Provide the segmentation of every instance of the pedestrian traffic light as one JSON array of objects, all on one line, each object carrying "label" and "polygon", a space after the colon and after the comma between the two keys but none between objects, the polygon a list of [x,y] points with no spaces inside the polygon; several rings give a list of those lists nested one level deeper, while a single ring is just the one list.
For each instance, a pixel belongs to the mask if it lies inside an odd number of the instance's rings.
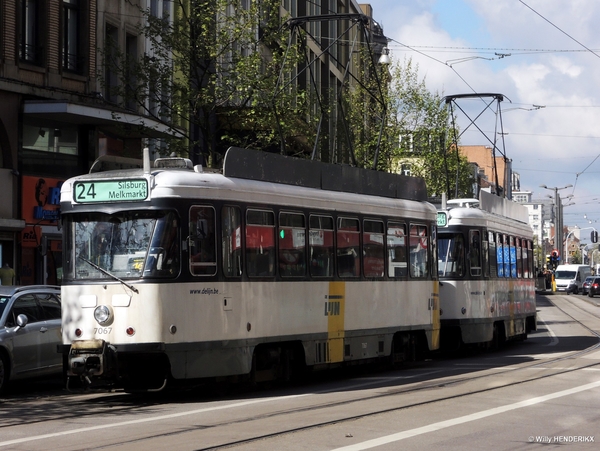
[{"label": "pedestrian traffic light", "polygon": [[591,233],[591,237],[590,238],[593,244],[598,242],[598,232],[595,230],[594,229]]}]

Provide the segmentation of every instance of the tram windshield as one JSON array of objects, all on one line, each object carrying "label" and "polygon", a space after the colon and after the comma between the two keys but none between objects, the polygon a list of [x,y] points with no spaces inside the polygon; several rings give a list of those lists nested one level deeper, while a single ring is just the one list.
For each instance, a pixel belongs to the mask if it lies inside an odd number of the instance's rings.
[{"label": "tram windshield", "polygon": [[178,221],[174,212],[156,211],[144,212],[128,211],[114,214],[94,213],[67,215],[65,219],[65,279],[76,280],[91,280],[117,278],[122,279],[130,279],[144,277],[172,277],[178,274],[180,266],[179,233]]},{"label": "tram windshield", "polygon": [[439,277],[462,277],[464,274],[464,239],[462,234],[453,234],[449,235],[445,234],[439,234],[437,243],[438,245],[438,271]]}]

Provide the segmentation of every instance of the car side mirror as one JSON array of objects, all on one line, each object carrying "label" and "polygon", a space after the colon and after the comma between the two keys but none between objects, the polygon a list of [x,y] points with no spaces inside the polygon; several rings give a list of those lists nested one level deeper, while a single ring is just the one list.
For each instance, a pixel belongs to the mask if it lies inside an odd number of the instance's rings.
[{"label": "car side mirror", "polygon": [[17,317],[16,321],[17,325],[14,331],[16,332],[17,331],[21,328],[26,326],[28,322],[28,317],[24,314],[19,314]]}]

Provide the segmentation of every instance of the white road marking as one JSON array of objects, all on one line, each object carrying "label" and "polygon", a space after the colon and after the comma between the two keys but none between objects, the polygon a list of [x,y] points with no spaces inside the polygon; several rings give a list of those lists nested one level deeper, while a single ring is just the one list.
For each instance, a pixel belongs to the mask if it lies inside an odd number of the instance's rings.
[{"label": "white road marking", "polygon": [[519,402],[452,419],[405,431],[356,444],[334,449],[333,451],[360,451],[396,442],[401,440],[451,427],[473,421],[476,421],[487,417],[504,413],[514,410],[539,404],[554,399],[570,395],[595,388],[600,387],[600,380],[592,383],[584,385]]},{"label": "white road marking", "polygon": [[0,442],[0,447],[50,438],[82,433],[98,430],[145,423],[150,422],[167,420],[175,418],[193,415],[220,410],[242,407],[267,402],[304,397],[309,395],[304,394],[300,395],[293,395],[282,397],[258,399],[240,402],[226,405],[210,407],[189,411],[151,417],[140,419],[81,428],[65,431],[21,438]]}]

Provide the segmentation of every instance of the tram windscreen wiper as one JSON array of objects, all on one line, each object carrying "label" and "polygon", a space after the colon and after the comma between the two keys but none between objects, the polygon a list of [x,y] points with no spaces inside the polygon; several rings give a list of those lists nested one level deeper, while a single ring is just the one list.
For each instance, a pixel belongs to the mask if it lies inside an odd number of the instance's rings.
[{"label": "tram windscreen wiper", "polygon": [[97,270],[119,282],[126,286],[126,287],[139,294],[139,290],[137,288],[130,284],[96,264],[91,261],[80,255],[77,257],[79,258]]}]

